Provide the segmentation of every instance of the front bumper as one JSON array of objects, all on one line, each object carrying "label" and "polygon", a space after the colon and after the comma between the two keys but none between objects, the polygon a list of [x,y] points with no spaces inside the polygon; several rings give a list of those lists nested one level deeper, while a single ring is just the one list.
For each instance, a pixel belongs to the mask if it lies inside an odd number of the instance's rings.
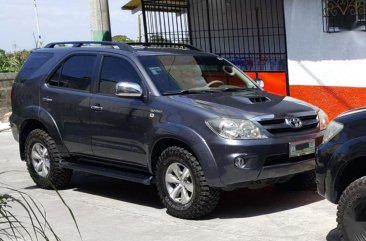
[{"label": "front bumper", "polygon": [[[308,140],[315,140],[316,146],[319,146],[322,141],[323,136],[323,132],[318,132],[309,134],[299,134],[291,136],[285,135],[272,138],[257,140],[224,140],[221,138],[213,139],[208,145],[215,160],[220,177],[220,184],[219,188],[228,188],[245,187],[250,183],[262,180],[284,178],[295,174],[304,172],[315,169],[315,154],[307,155],[293,158],[289,158],[289,143],[294,142]],[[244,157],[247,161],[245,168],[241,169],[234,165],[234,159],[239,156]]]}]

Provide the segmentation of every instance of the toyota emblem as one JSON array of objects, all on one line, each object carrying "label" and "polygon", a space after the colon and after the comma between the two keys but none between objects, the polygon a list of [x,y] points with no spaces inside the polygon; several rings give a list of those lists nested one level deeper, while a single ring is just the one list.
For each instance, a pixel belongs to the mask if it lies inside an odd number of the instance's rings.
[{"label": "toyota emblem", "polygon": [[297,118],[286,118],[285,121],[286,124],[292,128],[297,129],[302,127],[303,125],[301,119]]}]

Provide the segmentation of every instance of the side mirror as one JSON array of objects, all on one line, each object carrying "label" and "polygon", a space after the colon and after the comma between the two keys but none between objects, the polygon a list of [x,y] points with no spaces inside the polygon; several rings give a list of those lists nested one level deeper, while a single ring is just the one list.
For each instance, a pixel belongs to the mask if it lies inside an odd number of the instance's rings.
[{"label": "side mirror", "polygon": [[142,97],[143,93],[141,86],[139,84],[131,82],[118,82],[116,85],[116,90],[115,95],[121,97],[133,97],[137,98],[138,97]]},{"label": "side mirror", "polygon": [[258,85],[262,88],[264,88],[265,84],[263,80],[258,78],[257,78],[254,80],[257,84]]}]

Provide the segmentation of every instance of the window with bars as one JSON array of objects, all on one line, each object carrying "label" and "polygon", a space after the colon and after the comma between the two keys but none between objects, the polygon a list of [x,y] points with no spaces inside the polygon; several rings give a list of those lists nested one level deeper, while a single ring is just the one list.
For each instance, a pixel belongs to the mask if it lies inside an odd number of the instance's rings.
[{"label": "window with bars", "polygon": [[323,31],[329,33],[333,33],[348,30],[357,30],[366,31],[366,0],[322,0],[323,6]]}]

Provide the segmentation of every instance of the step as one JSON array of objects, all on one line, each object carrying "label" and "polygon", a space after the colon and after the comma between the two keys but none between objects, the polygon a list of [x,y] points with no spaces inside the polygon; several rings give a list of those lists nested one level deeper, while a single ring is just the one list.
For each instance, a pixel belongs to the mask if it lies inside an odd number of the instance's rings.
[{"label": "step", "polygon": [[133,182],[140,183],[146,185],[151,185],[152,183],[153,176],[151,175],[132,172],[116,169],[105,167],[96,166],[91,164],[81,164],[64,161],[62,161],[59,166],[66,169],[70,169],[82,172],[84,172],[114,178]]}]

